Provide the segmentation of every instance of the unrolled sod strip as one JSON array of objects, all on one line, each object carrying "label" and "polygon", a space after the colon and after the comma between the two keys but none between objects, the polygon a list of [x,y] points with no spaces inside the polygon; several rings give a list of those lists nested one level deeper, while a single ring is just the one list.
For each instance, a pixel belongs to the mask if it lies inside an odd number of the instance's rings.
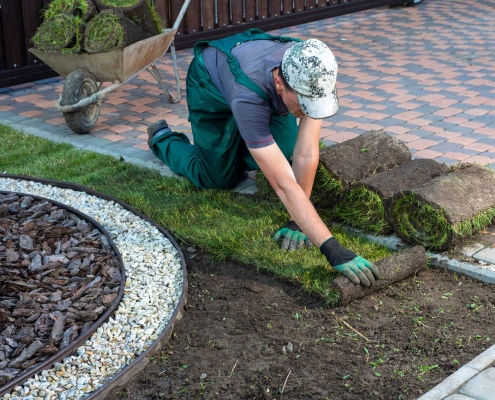
[{"label": "unrolled sod strip", "polygon": [[355,285],[346,276],[340,276],[333,281],[332,286],[339,292],[339,304],[343,305],[373,293],[394,283],[401,281],[414,274],[418,271],[425,268],[429,259],[423,246],[418,245],[411,248],[404,250],[378,261],[374,264],[380,273],[381,278],[374,283],[370,288],[366,288],[360,285]]},{"label": "unrolled sod strip", "polygon": [[180,299],[183,282],[183,277],[180,256],[168,238],[151,224],[118,204],[87,193],[29,181],[4,178],[0,177],[0,190],[11,191],[36,195],[70,205],[96,220],[108,231],[121,254],[124,262],[127,277],[124,295],[114,316],[101,326],[97,330],[77,351],[77,355],[68,357],[53,367],[28,380],[21,386],[16,387],[11,394],[4,396],[3,400],[41,397],[45,400],[70,400],[79,399],[90,394],[106,383],[152,345],[171,319]]},{"label": "unrolled sod strip", "polygon": [[335,214],[346,224],[377,234],[387,234],[392,231],[393,219],[392,206],[394,198],[407,190],[418,188],[436,177],[446,173],[450,170],[447,165],[428,159],[416,159],[398,166],[389,170],[372,175],[360,180],[343,198],[335,208]]},{"label": "unrolled sod strip", "polygon": [[393,206],[394,220],[394,228],[399,237],[411,243],[421,244],[429,249],[445,250],[464,238],[469,237],[493,223],[495,216],[495,173],[486,168],[473,165],[462,165],[448,174],[437,177],[419,188],[404,192],[396,198]]}]

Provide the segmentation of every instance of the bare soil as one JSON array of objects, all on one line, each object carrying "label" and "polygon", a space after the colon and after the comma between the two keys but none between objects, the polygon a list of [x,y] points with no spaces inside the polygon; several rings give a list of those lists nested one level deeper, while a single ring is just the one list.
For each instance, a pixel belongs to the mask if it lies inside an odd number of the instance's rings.
[{"label": "bare soil", "polygon": [[185,253],[188,267],[189,291],[185,315],[164,350],[155,356],[143,372],[124,386],[113,391],[107,399],[351,399],[416,399],[493,344],[495,327],[495,287],[441,271],[428,270],[343,307],[329,308],[322,299],[308,295],[294,284],[282,282],[243,265],[213,262],[208,256],[189,248]]}]

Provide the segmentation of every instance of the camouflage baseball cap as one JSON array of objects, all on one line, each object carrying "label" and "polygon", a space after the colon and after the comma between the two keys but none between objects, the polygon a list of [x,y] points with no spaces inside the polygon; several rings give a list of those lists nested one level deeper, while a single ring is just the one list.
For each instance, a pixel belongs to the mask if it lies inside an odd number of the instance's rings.
[{"label": "camouflage baseball cap", "polygon": [[296,91],[299,103],[302,110],[305,114],[314,119],[321,119],[329,117],[337,113],[339,108],[336,85],[338,66],[332,51],[321,41],[316,39],[310,39],[305,41],[297,43],[285,52],[282,62],[282,71],[283,75],[290,87]]}]

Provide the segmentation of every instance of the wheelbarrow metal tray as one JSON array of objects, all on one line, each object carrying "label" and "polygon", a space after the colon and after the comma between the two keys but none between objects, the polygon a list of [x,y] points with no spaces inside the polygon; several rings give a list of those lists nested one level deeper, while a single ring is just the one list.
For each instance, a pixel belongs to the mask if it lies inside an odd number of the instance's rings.
[{"label": "wheelbarrow metal tray", "polygon": [[50,52],[44,52],[33,48],[28,50],[53,69],[60,75],[65,78],[72,72],[79,69],[84,69],[91,73],[98,82],[124,82],[159,59],[165,54],[174,38],[177,29],[165,29],[162,33],[132,44],[122,49],[107,52],[88,54],[90,53],[69,54]]}]

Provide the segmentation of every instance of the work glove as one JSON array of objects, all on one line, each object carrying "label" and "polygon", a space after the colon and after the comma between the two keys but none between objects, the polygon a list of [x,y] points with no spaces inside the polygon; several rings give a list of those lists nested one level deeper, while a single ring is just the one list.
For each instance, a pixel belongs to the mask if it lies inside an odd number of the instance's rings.
[{"label": "work glove", "polygon": [[312,244],[311,242],[307,237],[301,230],[295,221],[291,220],[284,227],[277,231],[273,237],[274,240],[277,241],[281,238],[283,238],[281,246],[281,250],[298,250],[306,246],[311,248]]},{"label": "work glove", "polygon": [[368,287],[375,283],[375,279],[380,279],[380,274],[374,265],[367,260],[357,255],[353,252],[341,246],[335,238],[332,236],[320,246],[320,250],[325,256],[332,267],[339,272],[345,275],[350,281],[356,285],[362,284],[363,286]]}]

